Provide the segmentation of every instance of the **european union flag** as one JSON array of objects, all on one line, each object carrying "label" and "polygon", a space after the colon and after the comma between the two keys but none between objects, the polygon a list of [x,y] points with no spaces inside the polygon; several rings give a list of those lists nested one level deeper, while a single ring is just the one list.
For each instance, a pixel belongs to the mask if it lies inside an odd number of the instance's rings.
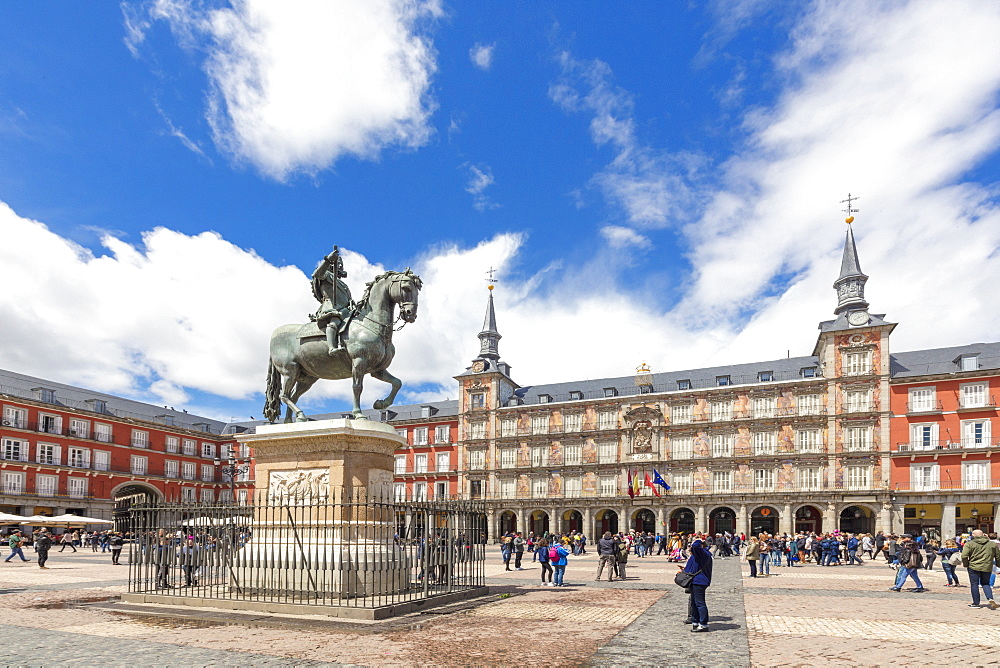
[{"label": "european union flag", "polygon": [[664,490],[668,491],[672,488],[665,481],[655,468],[653,470],[653,482],[658,485],[664,488]]}]

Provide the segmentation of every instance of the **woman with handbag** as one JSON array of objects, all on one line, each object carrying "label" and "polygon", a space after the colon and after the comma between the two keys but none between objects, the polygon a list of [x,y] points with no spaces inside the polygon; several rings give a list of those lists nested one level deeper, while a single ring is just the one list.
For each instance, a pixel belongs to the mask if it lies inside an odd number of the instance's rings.
[{"label": "woman with handbag", "polygon": [[750,573],[750,578],[757,578],[757,563],[760,557],[760,545],[757,537],[752,536],[744,551],[744,558],[749,565]]},{"label": "woman with handbag", "polygon": [[675,583],[683,587],[690,592],[688,616],[686,623],[692,623],[692,632],[703,632],[708,630],[709,615],[706,600],[706,591],[711,583],[713,560],[710,552],[706,549],[702,540],[698,539],[691,544],[691,555],[682,571],[675,575]]}]

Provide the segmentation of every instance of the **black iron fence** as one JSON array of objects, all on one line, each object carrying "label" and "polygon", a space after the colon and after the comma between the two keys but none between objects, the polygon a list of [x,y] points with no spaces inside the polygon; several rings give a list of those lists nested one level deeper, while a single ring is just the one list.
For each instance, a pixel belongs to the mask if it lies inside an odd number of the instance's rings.
[{"label": "black iron fence", "polygon": [[128,508],[128,525],[135,539],[131,546],[129,592],[171,596],[277,603],[378,608],[484,587],[486,519],[482,502],[455,501],[397,502],[387,496],[339,495],[335,497],[269,497],[262,495],[249,504],[185,504],[135,503]]}]

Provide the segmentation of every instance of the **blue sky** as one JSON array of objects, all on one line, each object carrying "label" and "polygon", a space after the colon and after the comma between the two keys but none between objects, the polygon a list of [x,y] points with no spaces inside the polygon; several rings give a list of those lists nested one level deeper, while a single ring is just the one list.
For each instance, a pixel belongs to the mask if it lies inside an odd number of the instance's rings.
[{"label": "blue sky", "polygon": [[[150,3],[8,4],[0,16],[0,228],[3,232],[0,367],[226,417],[258,416],[268,333],[316,308],[304,278],[334,243],[347,249],[354,292],[379,269],[412,266],[426,278],[419,320],[400,334],[394,371],[408,383],[402,401],[450,397],[454,376],[474,357],[485,301],[484,271],[497,267],[501,352],[522,384],[628,374],[643,360],[662,370],[809,353],[818,321],[829,316],[844,229],[838,203],[849,191],[862,194],[855,228],[874,310],[897,322],[896,350],[997,339],[992,293],[1000,274],[997,169],[1000,10],[973,2],[467,3],[450,2],[226,3],[159,0]],[[309,410],[339,410],[350,384],[330,381],[310,392]]]}]

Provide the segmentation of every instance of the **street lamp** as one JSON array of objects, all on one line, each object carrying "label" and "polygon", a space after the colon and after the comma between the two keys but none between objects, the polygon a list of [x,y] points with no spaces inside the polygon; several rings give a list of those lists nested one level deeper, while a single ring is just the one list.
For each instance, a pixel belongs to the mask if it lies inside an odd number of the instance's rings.
[{"label": "street lamp", "polygon": [[921,519],[925,518],[926,516],[926,510],[923,508],[921,508],[919,512],[919,515]]},{"label": "street lamp", "polygon": [[[231,457],[226,459],[226,465],[222,466],[220,470],[223,476],[228,476],[231,490],[231,499],[234,504],[236,502],[235,485],[235,476],[249,473],[249,460],[235,460]],[[217,458],[214,460],[215,466],[220,466],[223,462]]]},{"label": "street lamp", "polygon": [[977,518],[979,514],[978,508],[977,507],[973,507],[972,511],[971,509],[971,514],[973,518]]}]

